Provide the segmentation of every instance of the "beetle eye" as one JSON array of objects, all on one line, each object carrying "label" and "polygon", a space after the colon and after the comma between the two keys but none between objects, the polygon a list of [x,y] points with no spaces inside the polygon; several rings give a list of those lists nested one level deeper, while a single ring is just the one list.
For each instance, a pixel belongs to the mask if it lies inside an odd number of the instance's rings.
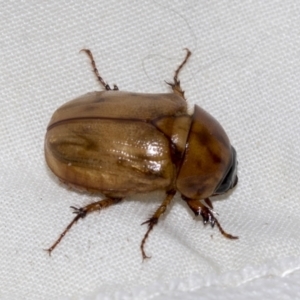
[{"label": "beetle eye", "polygon": [[232,157],[231,161],[231,165],[226,175],[217,188],[215,192],[215,194],[222,194],[226,192],[237,184],[238,180],[237,173],[237,158],[236,151],[233,146],[232,148],[231,146],[232,152],[231,150]]}]

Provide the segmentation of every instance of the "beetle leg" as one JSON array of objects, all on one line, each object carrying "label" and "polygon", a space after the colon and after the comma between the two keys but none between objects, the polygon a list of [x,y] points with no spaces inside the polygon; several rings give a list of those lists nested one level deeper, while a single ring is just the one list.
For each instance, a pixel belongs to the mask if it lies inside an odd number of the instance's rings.
[{"label": "beetle leg", "polygon": [[[99,73],[94,59],[92,53],[89,49],[83,49],[79,52],[85,52],[88,56],[91,62],[91,64],[93,68],[93,72],[94,72],[96,77],[100,83],[107,91],[112,90],[109,85],[109,84],[105,82],[103,78],[101,77]],[[113,85],[113,90],[119,90],[116,84]]]},{"label": "beetle leg", "polygon": [[180,81],[178,80],[178,76],[181,70],[187,62],[191,54],[191,52],[189,49],[185,48],[185,49],[187,52],[186,56],[184,60],[180,65],[175,72],[173,80],[174,80],[174,83],[170,83],[166,82],[167,84],[171,86],[172,89],[175,94],[179,94],[181,97],[185,99],[184,95],[184,91],[182,89],[180,85]]},{"label": "beetle leg", "polygon": [[145,243],[149,235],[149,234],[153,228],[158,222],[159,217],[165,212],[167,207],[170,203],[176,193],[176,191],[175,190],[171,190],[166,193],[166,197],[163,202],[158,208],[150,219],[142,223],[141,225],[148,224],[148,229],[142,241],[140,246],[143,258],[143,260],[147,258],[151,258],[148,256],[147,256],[144,249]]},{"label": "beetle leg", "polygon": [[183,197],[183,198],[187,203],[189,207],[194,213],[196,216],[200,215],[202,216],[204,225],[210,223],[213,228],[216,224],[218,228],[222,235],[229,239],[238,239],[238,237],[232,235],[224,231],[219,222],[214,215],[213,212],[212,208],[213,208],[212,204],[209,198],[204,199],[205,203],[209,206],[207,206],[201,202],[201,200],[190,199]]},{"label": "beetle leg", "polygon": [[78,220],[83,218],[90,213],[95,211],[99,211],[110,206],[114,204],[116,204],[122,200],[122,198],[107,198],[87,205],[81,208],[76,208],[72,206],[70,207],[74,210],[73,213],[77,215],[74,218],[65,229],[61,234],[57,240],[56,239],[55,243],[49,248],[45,250],[51,255],[51,253],[56,247],[60,242],[65,235]]}]

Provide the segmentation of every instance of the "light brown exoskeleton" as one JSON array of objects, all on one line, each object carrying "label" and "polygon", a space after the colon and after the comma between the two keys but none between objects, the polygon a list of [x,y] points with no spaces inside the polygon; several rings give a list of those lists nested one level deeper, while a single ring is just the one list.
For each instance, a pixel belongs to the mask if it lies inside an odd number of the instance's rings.
[{"label": "light brown exoskeleton", "polygon": [[209,197],[227,192],[237,184],[237,166],[236,153],[222,127],[212,116],[195,104],[193,115],[187,114],[187,104],[178,77],[180,71],[192,53],[188,49],[185,59],[175,72],[173,83],[169,83],[172,89],[172,93],[158,94],[147,94],[119,91],[115,84],[112,90],[99,74],[90,50],[82,49],[90,58],[96,76],[105,91],[92,92],[66,103],[56,110],[49,123],[45,139],[45,155],[48,166],[63,182],[89,191],[102,193],[106,198],[78,209],[73,207],[76,216],[56,241],[48,250],[50,254],[74,223],[92,212],[101,210],[119,202],[129,195],[163,189],[167,195],[152,217],[142,224],[148,224],[148,229],[141,243],[142,258],[147,258],[144,247],[149,234],[167,208],[177,191],[195,215],[201,215],[205,224],[216,225],[224,236],[231,239],[237,238],[225,232],[214,215]]}]

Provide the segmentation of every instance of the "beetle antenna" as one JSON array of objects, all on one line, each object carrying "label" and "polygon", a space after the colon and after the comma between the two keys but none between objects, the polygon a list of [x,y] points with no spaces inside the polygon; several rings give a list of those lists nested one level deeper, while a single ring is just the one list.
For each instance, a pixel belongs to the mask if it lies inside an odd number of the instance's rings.
[{"label": "beetle antenna", "polygon": [[[83,49],[79,51],[81,52],[85,52],[88,56],[90,60],[92,67],[93,67],[93,71],[97,79],[100,83],[107,91],[112,90],[109,85],[109,84],[105,82],[103,78],[101,77],[99,73],[94,59],[92,53],[89,49]],[[118,90],[117,84],[116,86],[114,83],[114,87],[113,90]]]}]

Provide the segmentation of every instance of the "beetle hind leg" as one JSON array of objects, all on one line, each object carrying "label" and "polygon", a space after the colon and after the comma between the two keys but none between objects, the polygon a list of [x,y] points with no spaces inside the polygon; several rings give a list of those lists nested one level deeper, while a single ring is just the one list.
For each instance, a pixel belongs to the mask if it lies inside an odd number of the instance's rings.
[{"label": "beetle hind leg", "polygon": [[178,76],[181,70],[187,62],[190,56],[191,56],[191,52],[189,49],[185,48],[185,49],[187,52],[186,56],[182,63],[180,65],[175,72],[173,80],[175,81],[172,83],[165,82],[169,85],[170,85],[174,93],[179,95],[180,96],[185,99],[184,94],[184,92],[181,87],[180,82],[178,79]]},{"label": "beetle hind leg", "polygon": [[112,205],[116,204],[122,200],[122,198],[108,198],[92,203],[80,208],[77,208],[72,206],[70,207],[74,210],[73,213],[77,215],[74,218],[69,224],[50,248],[46,249],[50,256],[52,252],[61,241],[62,239],[71,228],[79,219],[83,219],[85,217],[89,214],[95,211],[100,211],[105,208],[107,208]]},{"label": "beetle hind leg", "polygon": [[[92,53],[89,49],[83,49],[79,52],[85,52],[88,56],[90,60],[91,64],[93,68],[93,71],[97,79],[100,83],[107,91],[112,90],[108,83],[106,83],[102,77],[101,77],[99,73],[94,59]],[[113,90],[119,90],[116,84],[113,85]]]},{"label": "beetle hind leg", "polygon": [[211,202],[209,198],[204,199],[205,203],[204,205],[201,201],[201,200],[190,199],[183,197],[183,198],[187,203],[189,207],[194,213],[196,216],[201,215],[203,220],[204,225],[210,224],[213,228],[216,225],[223,236],[229,239],[238,239],[238,237],[230,234],[224,231],[224,230],[215,216],[214,216],[212,203]]},{"label": "beetle hind leg", "polygon": [[162,204],[160,205],[151,218],[141,224],[141,225],[148,224],[148,229],[145,235],[144,236],[140,246],[142,254],[143,260],[149,258],[151,258],[150,257],[146,255],[144,248],[146,241],[147,240],[149,235],[153,228],[158,222],[159,217],[165,212],[167,207],[170,203],[176,193],[176,191],[175,190],[171,190],[166,193],[167,194]]}]

